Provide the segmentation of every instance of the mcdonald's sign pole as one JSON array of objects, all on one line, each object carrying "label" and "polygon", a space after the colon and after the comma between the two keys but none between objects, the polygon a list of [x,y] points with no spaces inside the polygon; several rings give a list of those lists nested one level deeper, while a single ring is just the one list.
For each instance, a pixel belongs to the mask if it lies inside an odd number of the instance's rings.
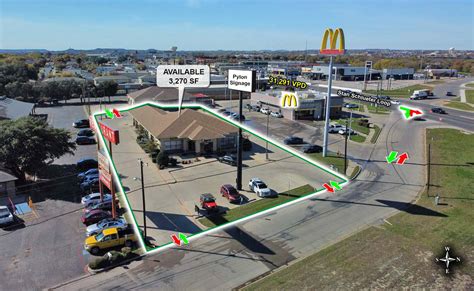
[{"label": "mcdonald's sign pole", "polygon": [[[326,101],[325,120],[324,136],[323,147],[323,157],[327,157],[328,145],[328,131],[330,119],[330,108],[332,85],[332,80],[333,58],[334,55],[341,55],[345,53],[345,41],[343,31],[341,28],[338,28],[334,31],[328,28],[324,33],[321,45],[320,54],[325,55],[329,55],[330,57],[328,76],[328,85]],[[339,48],[336,48],[337,40],[339,37]],[[326,47],[329,40],[329,49]]]}]

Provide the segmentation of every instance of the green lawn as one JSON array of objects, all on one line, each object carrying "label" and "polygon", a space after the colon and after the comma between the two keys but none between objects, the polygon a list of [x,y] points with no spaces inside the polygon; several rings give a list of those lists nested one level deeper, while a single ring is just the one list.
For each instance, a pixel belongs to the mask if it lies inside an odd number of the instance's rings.
[{"label": "green lawn", "polygon": [[[402,88],[391,90],[383,90],[379,93],[382,95],[385,95],[393,97],[404,98],[408,98],[412,95],[415,90],[430,89],[431,91],[432,87],[430,86],[423,85],[417,84],[419,85],[414,85]],[[376,94],[378,92],[375,90],[367,90],[366,93]]]},{"label": "green lawn", "polygon": [[[424,191],[415,205],[388,219],[388,223],[366,229],[348,238],[248,286],[245,290],[310,290],[337,289],[341,290],[360,289],[408,289],[469,290],[474,278],[474,232],[474,190],[474,152],[472,148],[474,141],[474,134],[466,134],[454,129],[427,129],[426,141],[431,143],[432,158],[430,198]],[[435,264],[435,257],[443,256],[444,246],[450,246],[457,256],[462,258],[461,268],[455,268],[451,276],[445,276],[443,267]],[[436,206],[433,197],[436,193],[441,196],[440,205]]]},{"label": "green lawn", "polygon": [[474,105],[474,90],[465,90],[466,100],[469,103]]},{"label": "green lawn", "polygon": [[322,157],[322,153],[311,153],[313,154],[308,154],[309,157],[317,161],[327,165],[329,166],[332,165],[336,168],[337,168],[339,172],[343,173],[344,163],[344,158],[343,154],[345,153],[340,153],[339,157],[336,153],[328,153],[328,157]]},{"label": "green lawn", "polygon": [[469,83],[464,86],[470,87],[474,87],[474,83]]},{"label": "green lawn", "polygon": [[452,108],[464,110],[470,111],[474,111],[474,107],[469,105],[469,104],[461,102],[453,101],[451,101],[446,103],[443,105]]},{"label": "green lawn", "polygon": [[390,110],[383,106],[379,106],[375,107],[373,104],[369,104],[367,107],[369,112],[371,113],[380,114],[389,114],[390,112]]},{"label": "green lawn", "polygon": [[356,142],[361,143],[365,142],[366,138],[367,137],[362,135],[356,134],[358,135],[352,135],[350,136],[350,140]]},{"label": "green lawn", "polygon": [[[368,127],[365,127],[358,124],[358,120],[359,122],[360,118],[353,118],[350,126],[353,130],[366,134],[366,135],[369,134],[369,130],[370,131]],[[333,120],[338,123],[345,126],[346,124],[346,119]]]},{"label": "green lawn", "polygon": [[315,192],[315,189],[309,185],[305,185],[300,187],[281,193],[275,198],[267,198],[258,200],[229,210],[223,215],[217,215],[213,217],[201,218],[199,222],[208,227],[212,227],[230,222],[247,216],[279,205],[309,194]]}]

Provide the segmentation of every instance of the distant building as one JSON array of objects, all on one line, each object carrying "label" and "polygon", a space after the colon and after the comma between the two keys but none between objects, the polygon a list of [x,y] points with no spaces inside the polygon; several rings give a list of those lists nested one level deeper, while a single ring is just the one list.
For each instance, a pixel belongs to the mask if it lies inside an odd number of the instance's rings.
[{"label": "distant building", "polygon": [[130,83],[132,79],[130,77],[121,75],[112,75],[108,76],[94,77],[94,85],[97,86],[102,83],[106,81],[113,81],[120,85],[121,84]]},{"label": "distant building", "polygon": [[396,80],[410,80],[414,79],[415,68],[388,68],[382,70],[382,78],[385,80],[392,78]]},{"label": "distant building", "polygon": [[[284,118],[291,120],[320,120],[324,119],[326,93],[321,92],[298,92],[299,101],[299,105],[297,109],[287,108],[281,108],[281,91],[274,91],[268,94],[261,93],[251,93],[251,103],[265,107],[268,107],[272,111],[280,112]],[[340,118],[342,112],[343,98],[337,95],[331,95],[331,101],[330,118]]]},{"label": "distant building", "polygon": [[[366,79],[372,78],[373,81],[381,77],[381,71],[375,70],[368,70],[364,67],[354,67],[349,65],[343,64],[334,64],[332,74],[333,72],[333,80],[355,81],[359,81],[364,80],[364,74],[366,74]],[[313,66],[310,75],[312,79],[319,79],[324,80],[328,78],[329,74],[329,69],[328,65],[320,65],[316,66]]]},{"label": "distant building", "polygon": [[209,114],[202,111],[191,109],[183,109],[179,115],[177,111],[167,111],[151,106],[144,106],[129,111],[133,119],[133,124],[144,128],[147,132],[151,140],[156,143],[159,149],[168,153],[201,153],[206,154],[229,150],[235,150],[237,142],[237,136],[238,128]]},{"label": "distant building", "polygon": [[0,96],[0,121],[5,119],[9,120],[15,120],[22,117],[32,115],[34,108],[34,104],[20,101],[13,99],[8,98],[5,96]]}]

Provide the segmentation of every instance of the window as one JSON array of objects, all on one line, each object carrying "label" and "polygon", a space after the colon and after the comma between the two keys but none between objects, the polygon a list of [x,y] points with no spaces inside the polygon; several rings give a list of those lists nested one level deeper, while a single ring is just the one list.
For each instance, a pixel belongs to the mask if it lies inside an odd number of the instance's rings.
[{"label": "window", "polygon": [[183,140],[179,139],[172,139],[174,140],[163,141],[161,144],[162,150],[164,146],[164,150],[169,151],[173,151],[182,150],[183,146]]},{"label": "window", "polygon": [[218,142],[219,147],[224,148],[228,148],[235,147],[236,143],[236,137],[234,136],[226,136],[226,137],[219,139]]}]

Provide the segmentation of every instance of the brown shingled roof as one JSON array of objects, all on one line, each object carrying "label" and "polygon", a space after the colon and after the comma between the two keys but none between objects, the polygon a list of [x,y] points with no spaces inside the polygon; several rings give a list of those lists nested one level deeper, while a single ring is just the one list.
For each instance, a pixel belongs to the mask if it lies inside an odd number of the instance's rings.
[{"label": "brown shingled roof", "polygon": [[209,114],[198,110],[190,109],[185,109],[181,111],[181,115],[176,111],[167,111],[149,105],[130,110],[131,115],[156,138],[187,138],[191,140],[197,140],[221,138],[228,134],[237,132],[238,128]]},{"label": "brown shingled roof", "polygon": [[[136,102],[147,101],[153,101],[157,102],[164,101],[178,101],[178,89],[174,88],[164,88],[156,86],[152,86],[147,88],[133,92],[128,94],[128,97],[132,99]],[[183,98],[184,101],[188,100],[192,95],[185,92]]]}]

